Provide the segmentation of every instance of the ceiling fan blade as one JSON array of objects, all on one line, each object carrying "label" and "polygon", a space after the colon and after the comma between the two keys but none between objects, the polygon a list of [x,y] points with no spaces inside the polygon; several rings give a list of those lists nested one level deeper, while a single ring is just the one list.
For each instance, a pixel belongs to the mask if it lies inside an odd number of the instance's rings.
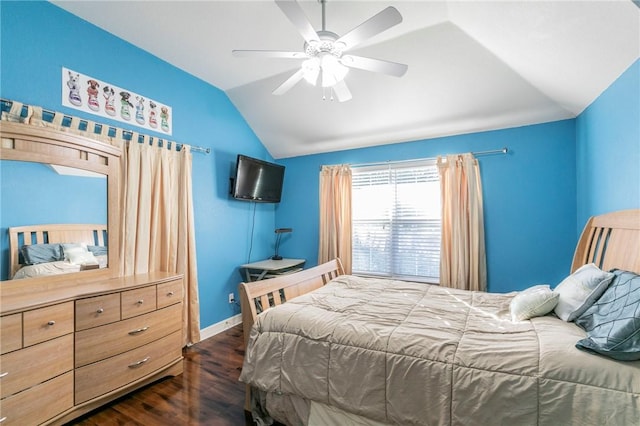
[{"label": "ceiling fan blade", "polygon": [[349,100],[352,99],[352,95],[346,84],[345,80],[341,80],[341,81],[332,86],[332,88],[339,102],[344,102]]},{"label": "ceiling fan blade", "polygon": [[351,55],[343,55],[340,61],[342,64],[348,67],[360,69],[368,71],[382,73],[397,77],[401,77],[406,73],[408,66],[404,64],[377,59]]},{"label": "ceiling fan blade", "polygon": [[271,93],[274,95],[281,95],[285,93],[298,83],[299,81],[303,79],[304,69],[300,69],[290,77],[282,84]]},{"label": "ceiling fan blade", "polygon": [[272,50],[233,50],[232,54],[237,57],[253,57],[274,58],[297,59],[304,59],[308,56],[303,52],[274,51]]},{"label": "ceiling fan blade", "polygon": [[345,50],[352,48],[358,44],[402,22],[402,17],[395,7],[389,6],[360,25],[338,39],[337,42],[342,42],[346,46]]},{"label": "ceiling fan blade", "polygon": [[300,6],[295,0],[275,0],[277,5],[293,24],[307,42],[315,41],[319,41],[318,35]]}]

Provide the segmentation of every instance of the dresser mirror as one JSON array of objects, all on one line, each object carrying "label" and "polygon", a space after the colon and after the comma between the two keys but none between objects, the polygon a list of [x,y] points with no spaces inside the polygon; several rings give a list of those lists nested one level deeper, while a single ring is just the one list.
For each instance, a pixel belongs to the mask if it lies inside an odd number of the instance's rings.
[{"label": "dresser mirror", "polygon": [[[118,248],[119,211],[118,204],[119,148],[89,138],[55,130],[17,123],[3,122],[1,130],[2,142],[0,152],[1,203],[0,208],[0,241],[2,264],[0,279],[4,284],[30,281],[78,283],[87,279],[118,276],[119,252],[108,248]],[[26,251],[15,248],[24,246],[26,237],[31,240],[25,245],[33,245]],[[83,253],[71,253],[80,245]],[[15,232],[11,238],[9,232],[10,226]],[[24,263],[34,264],[23,268]]]}]

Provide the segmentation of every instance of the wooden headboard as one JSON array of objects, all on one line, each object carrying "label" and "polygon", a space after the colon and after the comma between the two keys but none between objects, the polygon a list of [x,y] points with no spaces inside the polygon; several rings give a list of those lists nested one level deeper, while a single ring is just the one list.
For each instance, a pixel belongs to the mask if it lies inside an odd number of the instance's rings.
[{"label": "wooden headboard", "polygon": [[90,245],[105,246],[107,239],[107,224],[43,224],[15,227],[9,227],[10,263],[10,277],[13,277],[17,271],[22,266],[19,262],[19,250],[24,245],[51,243],[83,243]]},{"label": "wooden headboard", "polygon": [[593,263],[601,269],[608,270],[615,268],[640,273],[640,209],[618,211],[591,217],[585,226],[575,251],[571,272],[586,264]]},{"label": "wooden headboard", "polygon": [[274,278],[247,283],[240,283],[239,288],[245,344],[248,342],[249,334],[258,312],[258,307],[263,311],[283,303],[290,299],[317,289],[336,277],[345,274],[340,259],[335,259],[323,264],[298,272]]}]

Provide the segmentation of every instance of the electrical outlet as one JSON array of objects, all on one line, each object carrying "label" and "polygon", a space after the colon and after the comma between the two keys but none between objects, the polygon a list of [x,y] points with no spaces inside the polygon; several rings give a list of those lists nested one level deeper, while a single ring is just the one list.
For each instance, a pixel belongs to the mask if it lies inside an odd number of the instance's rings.
[{"label": "electrical outlet", "polygon": [[231,304],[235,303],[235,298],[234,293],[229,293],[229,303]]}]

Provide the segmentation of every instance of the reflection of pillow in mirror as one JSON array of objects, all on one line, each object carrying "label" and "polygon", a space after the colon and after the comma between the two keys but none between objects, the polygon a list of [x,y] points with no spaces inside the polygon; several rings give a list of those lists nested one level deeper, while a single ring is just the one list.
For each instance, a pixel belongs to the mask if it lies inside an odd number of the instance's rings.
[{"label": "reflection of pillow in mirror", "polygon": [[88,252],[87,245],[88,244],[82,243],[64,243],[60,245],[62,245],[64,256],[64,260],[69,260],[69,256],[73,253],[84,253]]},{"label": "reflection of pillow in mirror", "polygon": [[23,245],[20,250],[21,253],[24,260],[24,265],[33,265],[43,263],[58,261],[64,258],[61,245],[59,244],[35,244],[31,245]]},{"label": "reflection of pillow in mirror", "polygon": [[93,264],[98,264],[98,261],[94,255],[94,254],[88,251],[71,251],[68,255],[68,259],[70,263],[78,265]]},{"label": "reflection of pillow in mirror", "polygon": [[87,246],[88,251],[94,254],[95,256],[106,255],[108,254],[108,250],[107,246],[98,246],[91,245]]}]

